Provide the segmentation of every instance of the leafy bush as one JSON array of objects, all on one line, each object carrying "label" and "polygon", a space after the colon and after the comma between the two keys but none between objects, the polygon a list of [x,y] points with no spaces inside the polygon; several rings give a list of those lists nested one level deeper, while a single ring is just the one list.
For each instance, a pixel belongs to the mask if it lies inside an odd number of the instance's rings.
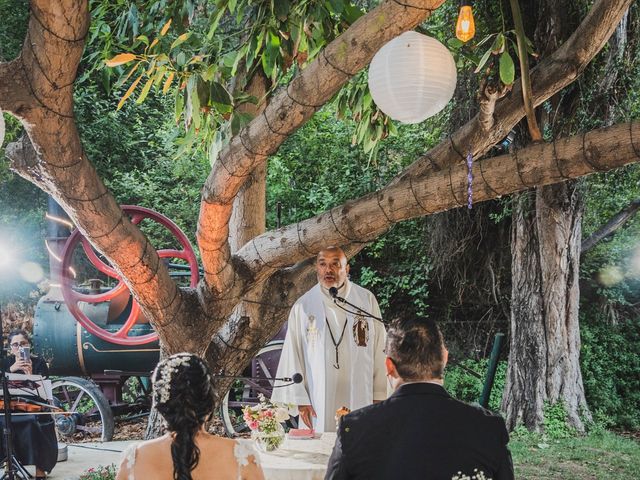
[{"label": "leafy bush", "polygon": [[[484,384],[484,380],[488,365],[489,359],[484,359],[480,360],[464,360],[454,365],[447,366],[444,385],[447,390],[453,397],[466,402],[478,402],[480,398]],[[507,365],[507,361],[499,361],[497,367],[493,385],[490,396],[488,408],[496,412],[500,410],[501,400],[505,384]],[[483,378],[478,378],[469,372],[469,370],[480,374]]]},{"label": "leafy bush", "polygon": [[616,325],[606,324],[600,316],[594,315],[583,320],[581,327],[582,348],[581,353],[581,365],[586,397],[588,403],[594,412],[599,423],[609,426],[632,430],[640,428],[640,378],[637,374],[640,370],[640,318],[625,320]]},{"label": "leafy bush", "polygon": [[544,411],[544,419],[543,423],[545,436],[550,439],[561,439],[574,437],[576,435],[576,431],[574,428],[570,427],[567,421],[567,415],[565,406],[563,402],[559,402],[552,404],[545,402]]}]

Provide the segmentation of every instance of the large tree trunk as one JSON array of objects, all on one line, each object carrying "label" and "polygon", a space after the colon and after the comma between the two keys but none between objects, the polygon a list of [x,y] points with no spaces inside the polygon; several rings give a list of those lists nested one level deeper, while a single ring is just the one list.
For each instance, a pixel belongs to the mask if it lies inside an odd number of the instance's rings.
[{"label": "large tree trunk", "polygon": [[[581,227],[583,204],[580,183],[575,180],[560,184],[536,187],[533,204],[529,200],[531,194],[523,194],[514,202],[512,232],[512,296],[510,357],[503,403],[509,428],[514,428],[519,422],[533,430],[542,430],[544,402],[564,404],[569,424],[579,431],[584,431],[583,419],[591,417],[585,397],[579,360],[580,349],[579,310],[579,263],[581,248]],[[536,47],[543,57],[550,55],[569,35],[577,26],[569,14],[576,5],[566,0],[546,0],[536,3],[539,13],[535,36]],[[569,119],[575,112],[577,93],[569,91],[562,96],[556,95],[550,99],[551,109],[555,114],[552,120],[546,112],[541,113],[542,129],[546,123],[554,135],[559,135],[564,127],[564,134],[571,128]],[[592,90],[608,90],[615,80],[616,72],[615,63],[619,61],[626,45],[627,12],[610,41],[610,49],[605,60],[607,73]],[[606,125],[611,123],[611,104],[606,97],[599,107],[603,108]]]},{"label": "large tree trunk", "polygon": [[520,195],[514,200],[512,224],[512,292],[510,353],[503,407],[506,412],[508,428],[512,428],[521,423],[530,429],[540,431],[543,426],[543,410],[545,402],[564,402],[570,424],[582,432],[584,428],[581,416],[589,415],[584,394],[579,362],[580,340],[578,318],[579,293],[578,278],[583,203],[577,182],[567,182],[561,184],[543,187]]}]

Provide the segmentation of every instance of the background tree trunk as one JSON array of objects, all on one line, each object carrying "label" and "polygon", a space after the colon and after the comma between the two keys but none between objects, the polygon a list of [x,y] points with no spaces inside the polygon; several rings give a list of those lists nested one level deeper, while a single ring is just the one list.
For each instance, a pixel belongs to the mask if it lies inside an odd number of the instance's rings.
[{"label": "background tree trunk", "polygon": [[[581,248],[581,226],[584,205],[579,181],[569,181],[564,183],[536,188],[532,203],[530,194],[521,194],[514,201],[512,221],[512,295],[510,355],[503,404],[509,429],[520,423],[533,430],[542,431],[544,403],[564,403],[569,424],[579,431],[584,431],[583,419],[590,419],[590,413],[586,402],[579,361],[580,351],[579,306],[579,264]],[[530,12],[539,11],[534,36],[536,48],[543,58],[559,47],[576,27],[574,13],[582,5],[564,0],[545,0],[541,2],[526,2]],[[569,132],[579,96],[574,89],[550,98],[551,108],[541,112],[541,127],[550,131],[554,137]],[[622,58],[626,44],[627,12],[609,42],[610,48],[605,59],[605,74],[592,89],[597,95],[598,89],[608,91],[614,83],[617,70],[613,65]],[[612,123],[612,103],[607,95],[599,101],[606,124]]]},{"label": "background tree trunk", "polygon": [[564,402],[570,424],[581,432],[585,429],[581,416],[589,416],[585,398],[579,361],[580,341],[578,315],[579,298],[578,275],[581,240],[581,225],[583,205],[579,186],[574,181],[561,184],[544,187],[519,195],[514,202],[512,225],[512,296],[510,357],[503,403],[509,429],[521,423],[531,430],[542,431],[544,402]]}]

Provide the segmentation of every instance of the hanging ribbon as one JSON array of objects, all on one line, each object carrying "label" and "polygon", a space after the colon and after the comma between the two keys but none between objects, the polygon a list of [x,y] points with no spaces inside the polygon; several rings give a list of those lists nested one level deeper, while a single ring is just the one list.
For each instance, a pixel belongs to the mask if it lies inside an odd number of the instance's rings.
[{"label": "hanging ribbon", "polygon": [[468,209],[472,209],[472,198],[473,192],[472,188],[473,176],[472,169],[473,161],[473,157],[472,152],[468,152],[466,159],[467,165],[467,177],[468,187],[467,191],[468,195]]}]

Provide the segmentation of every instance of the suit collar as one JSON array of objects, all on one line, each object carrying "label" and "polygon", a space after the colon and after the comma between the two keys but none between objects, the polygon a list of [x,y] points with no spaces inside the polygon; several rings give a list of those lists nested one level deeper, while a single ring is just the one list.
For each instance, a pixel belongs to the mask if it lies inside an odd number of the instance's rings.
[{"label": "suit collar", "polygon": [[450,396],[443,386],[433,383],[420,382],[416,383],[403,384],[392,394],[390,398],[412,395],[422,395],[426,394],[443,396],[448,397]]}]

